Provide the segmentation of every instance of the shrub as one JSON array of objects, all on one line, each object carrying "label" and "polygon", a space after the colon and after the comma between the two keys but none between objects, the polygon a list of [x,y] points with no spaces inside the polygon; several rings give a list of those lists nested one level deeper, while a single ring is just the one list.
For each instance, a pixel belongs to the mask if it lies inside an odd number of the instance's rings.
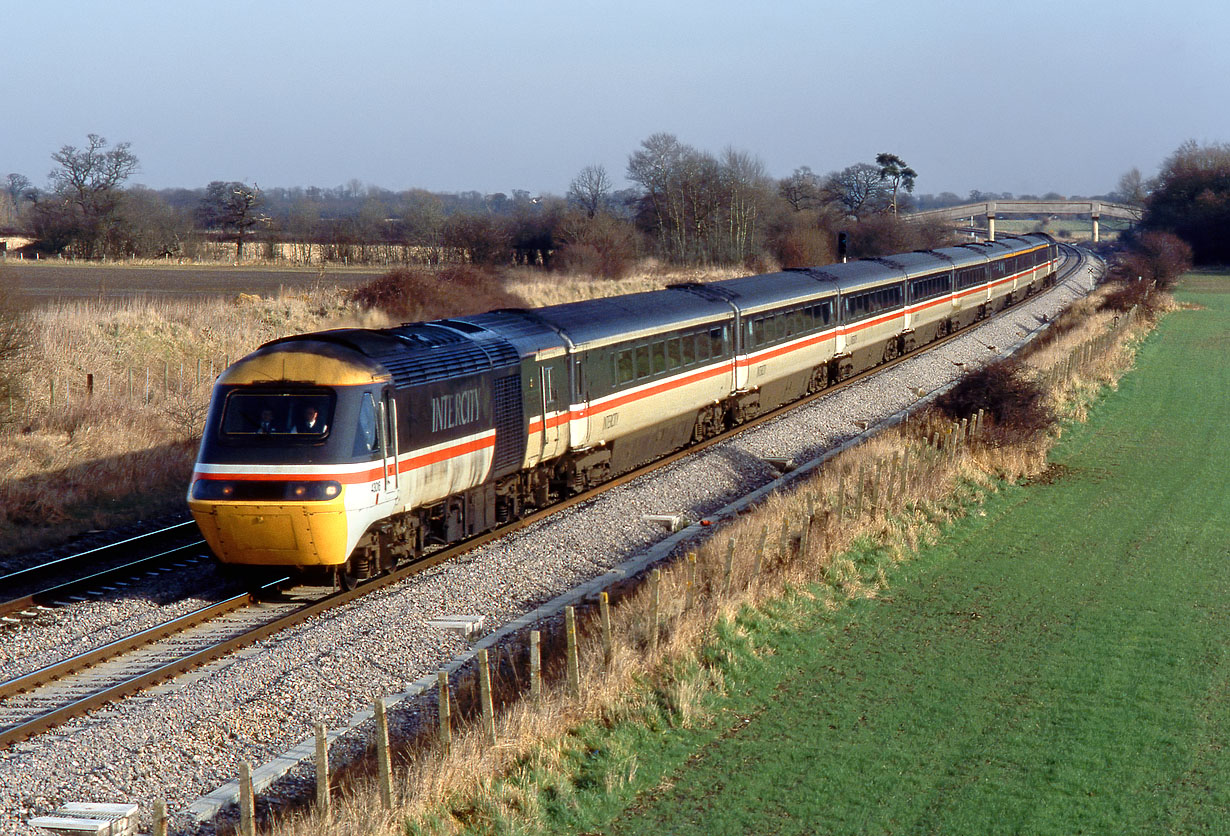
[{"label": "shrub", "polygon": [[562,243],[554,263],[565,272],[614,279],[620,279],[628,275],[637,257],[637,240],[635,231],[631,224],[601,213],[592,218],[575,214],[566,219],[561,231]]},{"label": "shrub", "polygon": [[951,390],[936,400],[936,407],[954,421],[971,417],[981,409],[991,418],[993,430],[1005,439],[1028,440],[1047,430],[1055,418],[1047,404],[1045,390],[1026,376],[1023,364],[1018,360],[1010,358],[996,362],[969,374]]},{"label": "shrub", "polygon": [[350,301],[366,309],[377,309],[402,320],[423,320],[479,313],[502,307],[521,307],[523,302],[505,288],[501,276],[495,272],[467,265],[452,265],[439,270],[423,268],[397,268],[352,291],[348,297]]}]

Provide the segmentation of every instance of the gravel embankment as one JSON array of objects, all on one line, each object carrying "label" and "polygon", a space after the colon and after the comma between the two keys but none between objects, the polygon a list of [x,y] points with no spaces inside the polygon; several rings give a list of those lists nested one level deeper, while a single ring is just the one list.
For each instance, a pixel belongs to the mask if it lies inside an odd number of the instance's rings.
[{"label": "gravel embankment", "polygon": [[[671,466],[451,562],[299,626],[206,669],[182,677],[0,753],[0,832],[34,834],[24,821],[66,801],[135,802],[147,812],[154,798],[165,798],[173,813],[234,777],[241,759],[260,765],[310,736],[314,720],[338,727],[375,697],[397,692],[439,668],[468,645],[461,639],[426,625],[426,619],[447,614],[482,614],[491,629],[614,567],[665,535],[661,525],[641,520],[642,514],[685,512],[695,520],[778,475],[762,457],[787,456],[802,462],[858,433],[854,420],[878,420],[914,403],[913,386],[931,390],[950,382],[960,371],[956,361],[971,369],[993,357],[988,344],[1007,348],[1037,326],[1036,313],[1052,316],[1090,288],[1092,280],[1087,272],[1045,297],[1020,305],[1014,311],[935,352],[917,358]],[[90,632],[113,629],[115,612],[94,606],[75,614],[72,634],[83,640]],[[11,659],[38,659],[43,651],[28,642],[0,659],[7,669]]]}]

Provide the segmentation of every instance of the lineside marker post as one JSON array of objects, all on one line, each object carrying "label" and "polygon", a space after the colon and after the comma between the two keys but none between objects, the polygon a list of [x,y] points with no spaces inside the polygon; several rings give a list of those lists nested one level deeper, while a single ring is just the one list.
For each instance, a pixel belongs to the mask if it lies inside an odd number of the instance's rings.
[{"label": "lineside marker post", "polygon": [[165,799],[156,799],[153,804],[153,827],[152,836],[167,836],[168,822],[167,805]]},{"label": "lineside marker post", "polygon": [[729,595],[732,586],[733,568],[733,560],[736,542],[734,537],[728,538],[724,568],[724,594]]},{"label": "lineside marker post", "polygon": [[387,810],[392,808],[392,782],[391,763],[386,705],[383,698],[377,698],[374,702],[374,712],[379,790],[382,806]]},{"label": "lineside marker post", "polygon": [[483,648],[477,651],[482,721],[485,735],[490,746],[495,746],[496,742],[493,701],[487,649]]},{"label": "lineside marker post", "polygon": [[571,606],[565,608],[566,646],[567,655],[566,664],[570,695],[575,698],[580,698],[580,683],[578,649],[576,630],[576,623],[575,608]]},{"label": "lineside marker post", "polygon": [[240,762],[239,787],[240,792],[239,805],[240,814],[239,829],[241,836],[255,836],[255,824],[254,797],[251,774],[251,769],[248,761],[244,760]]},{"label": "lineside marker post", "polygon": [[880,513],[881,487],[883,464],[881,460],[877,459],[875,465],[874,481],[873,481],[870,501],[871,511],[873,518],[878,518]]},{"label": "lineside marker post", "polygon": [[316,777],[316,806],[318,815],[327,819],[330,814],[330,807],[328,745],[326,730],[323,722],[318,721],[314,723],[315,743]]},{"label": "lineside marker post", "polygon": [[661,574],[659,569],[655,569],[650,573],[651,607],[650,627],[651,635],[651,649],[656,652],[658,648],[659,638],[659,628],[661,609]]},{"label": "lineside marker post", "polygon": [[909,484],[909,474],[912,463],[912,451],[907,449],[902,457],[899,488],[899,496],[902,503],[904,505]]},{"label": "lineside marker post", "polygon": [[447,756],[451,751],[451,720],[450,697],[448,673],[444,671],[438,671],[438,716],[440,743],[443,753]]},{"label": "lineside marker post", "polygon": [[531,698],[536,701],[541,699],[542,693],[541,670],[541,635],[539,630],[530,631],[529,652],[530,680],[530,690]]},{"label": "lineside marker post", "polygon": [[613,660],[613,632],[612,628],[609,593],[604,590],[600,595],[599,602],[600,618],[602,634],[602,644],[605,664],[609,666]]}]

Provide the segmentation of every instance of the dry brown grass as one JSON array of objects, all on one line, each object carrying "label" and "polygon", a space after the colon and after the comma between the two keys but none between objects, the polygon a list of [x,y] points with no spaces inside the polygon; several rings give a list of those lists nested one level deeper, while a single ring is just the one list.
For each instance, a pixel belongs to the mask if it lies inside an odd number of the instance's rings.
[{"label": "dry brown grass", "polygon": [[[498,746],[490,747],[476,723],[462,724],[447,755],[429,732],[407,746],[396,772],[396,798],[393,810],[383,811],[371,780],[350,782],[327,820],[304,808],[270,824],[268,832],[280,836],[308,834],[395,834],[404,832],[406,821],[432,832],[448,832],[495,816],[533,823],[539,798],[528,776],[539,770],[559,770],[570,730],[591,719],[617,723],[655,693],[666,698],[680,723],[703,721],[703,695],[724,688],[720,676],[698,660],[720,620],[731,624],[737,611],[803,589],[837,607],[850,598],[879,595],[890,583],[893,564],[908,559],[922,543],[935,542],[945,521],[969,511],[981,492],[1042,473],[1049,444],[1032,439],[1013,445],[987,432],[954,446],[948,420],[931,411],[838,456],[792,490],[770,496],[752,513],[739,516],[696,549],[695,604],[685,608],[691,568],[683,559],[661,568],[660,624],[650,622],[651,594],[647,582],[629,589],[612,609],[615,652],[604,661],[599,628],[591,611],[580,627],[581,697],[570,698],[557,669],[539,704],[522,697],[497,715]],[[1062,407],[1073,396],[1082,401],[1091,388],[1113,383],[1131,364],[1134,346],[1152,324],[1145,316],[1111,333],[1108,324],[1083,305],[1073,314],[1084,321],[1025,361],[1040,374],[1063,364],[1065,373],[1053,396]],[[1105,343],[1099,352],[1079,352],[1097,337]],[[725,558],[732,540],[734,560],[728,577]],[[867,560],[869,543],[885,558]],[[1068,371],[1068,359],[1076,352],[1082,359]],[[694,673],[680,677],[677,671],[690,668]]]}]

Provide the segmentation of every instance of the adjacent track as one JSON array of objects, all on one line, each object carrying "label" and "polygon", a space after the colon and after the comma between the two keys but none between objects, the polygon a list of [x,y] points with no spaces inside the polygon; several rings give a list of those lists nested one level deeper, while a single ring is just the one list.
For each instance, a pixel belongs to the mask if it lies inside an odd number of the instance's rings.
[{"label": "adjacent track", "polygon": [[[347,603],[539,521],[563,509],[580,504],[655,469],[674,462],[868,376],[919,354],[913,352],[717,435],[487,533],[436,552],[379,577],[354,590],[341,592],[319,587],[295,587],[279,593],[287,578],[274,580],[255,593],[245,593],[198,610],[164,624],[0,685],[0,747],[19,741],[178,674],[213,661],[328,610]],[[1088,256],[1081,251],[1064,246],[1069,255],[1056,278],[1056,287],[1085,264]],[[928,346],[926,351],[969,332],[967,328]],[[48,594],[66,585],[62,584],[38,594]],[[134,563],[122,568],[132,575]],[[146,559],[165,557],[170,551]],[[73,582],[93,581],[97,576]],[[189,547],[199,549],[199,542]]]},{"label": "adjacent track", "polygon": [[60,558],[0,577],[0,623],[19,621],[21,617],[33,617],[55,605],[65,605],[91,591],[113,591],[131,583],[140,574],[168,571],[173,567],[186,568],[188,563],[210,554],[193,520],[189,520],[115,543]]}]

